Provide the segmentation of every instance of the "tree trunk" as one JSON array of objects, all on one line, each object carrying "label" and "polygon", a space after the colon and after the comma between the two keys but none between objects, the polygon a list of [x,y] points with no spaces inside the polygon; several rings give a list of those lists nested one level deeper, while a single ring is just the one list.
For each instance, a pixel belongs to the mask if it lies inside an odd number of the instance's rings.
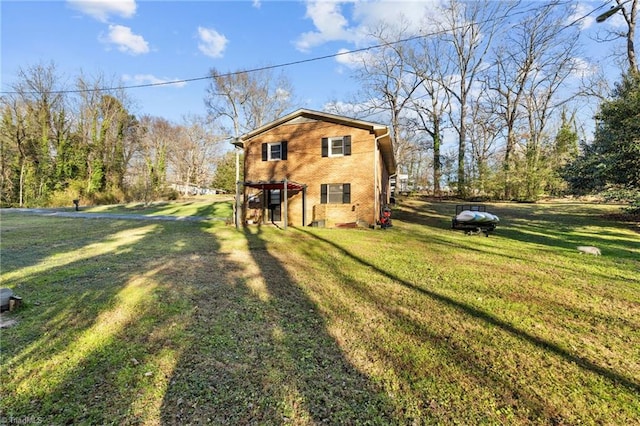
[{"label": "tree trunk", "polygon": [[23,200],[24,182],[24,178],[25,162],[23,157],[22,161],[20,173],[19,192],[19,206],[23,208]]},{"label": "tree trunk", "polygon": [[436,121],[434,124],[433,151],[433,168],[434,190],[434,196],[441,196],[441,188],[440,186],[441,172],[440,147],[441,149],[440,128],[439,123]]}]

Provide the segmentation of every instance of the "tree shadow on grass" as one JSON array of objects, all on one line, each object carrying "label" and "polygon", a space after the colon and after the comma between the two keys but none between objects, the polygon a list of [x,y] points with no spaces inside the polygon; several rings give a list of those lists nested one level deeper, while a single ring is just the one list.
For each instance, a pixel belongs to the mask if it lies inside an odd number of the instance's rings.
[{"label": "tree shadow on grass", "polygon": [[405,287],[446,305],[458,310],[462,313],[499,329],[518,339],[525,341],[537,348],[555,354],[568,362],[576,365],[585,370],[592,372],[617,385],[622,386],[633,392],[640,393],[640,384],[632,378],[624,375],[619,372],[607,367],[599,365],[580,355],[571,352],[557,344],[522,330],[495,316],[475,307],[431,290],[417,286],[410,282],[400,278],[355,255],[343,247],[329,240],[304,230],[300,231],[320,241],[333,247],[344,255],[377,273],[394,281]]},{"label": "tree shadow on grass", "polygon": [[[565,253],[578,256],[577,246],[596,246],[600,248],[603,256],[619,260],[637,261],[640,251],[640,240],[628,232],[628,227],[623,223],[611,221],[602,218],[602,210],[597,207],[580,204],[573,205],[565,203],[557,205],[529,205],[525,206],[514,204],[487,205],[487,209],[499,216],[501,220],[492,236],[525,243],[539,251],[547,251],[551,253]],[[404,204],[397,210],[397,219],[409,223],[422,225],[439,230],[431,234],[427,233],[423,236],[415,236],[425,241],[436,240],[450,246],[457,246],[452,240],[441,238],[437,235],[442,229],[461,234],[462,231],[452,229],[451,222],[455,212],[455,203],[427,203],[421,204],[415,202],[411,204]],[[474,245],[465,244],[465,249],[483,252],[489,250],[477,236],[471,236]],[[498,254],[518,260],[526,260],[526,254],[522,253],[498,252],[494,251]]]},{"label": "tree shadow on grass", "polygon": [[[457,424],[463,418],[469,425],[495,413],[482,413],[489,406],[495,406],[495,411],[504,410],[514,411],[517,416],[533,416],[546,419],[553,409],[537,395],[517,385],[498,369],[491,368],[492,362],[482,357],[490,357],[494,349],[490,346],[478,352],[478,345],[469,344],[467,338],[480,339],[497,334],[488,328],[469,332],[460,324],[452,324],[459,330],[456,334],[447,333],[447,324],[441,324],[446,311],[456,311],[436,299],[434,304],[424,304],[414,294],[407,300],[400,295],[402,291],[394,288],[395,276],[391,284],[385,283],[392,274],[379,274],[380,270],[350,254],[342,257],[345,264],[356,263],[368,271],[366,280],[357,279],[350,273],[344,273],[337,267],[332,273],[342,293],[342,298],[323,298],[328,310],[335,315],[350,319],[349,327],[355,329],[365,343],[357,343],[367,348],[368,356],[388,366],[386,375],[396,378],[384,380],[390,382],[397,380],[395,392],[396,402],[409,412],[403,420],[408,424]],[[314,234],[303,231],[312,237],[304,250],[307,256],[316,258],[320,268],[331,269],[332,258],[320,259],[313,253],[320,251],[333,252],[338,245]],[[344,255],[347,251],[341,247],[337,250]],[[370,324],[379,324],[372,329]]]},{"label": "tree shadow on grass", "polygon": [[[640,253],[640,242],[635,235],[630,235],[628,224],[605,219],[602,210],[599,206],[592,206],[578,203],[574,204],[568,203],[532,205],[503,204],[486,204],[487,209],[501,218],[496,233],[504,237],[519,241],[575,251],[577,245],[592,245],[607,247],[610,255],[618,258]],[[451,220],[455,214],[455,205],[447,203],[438,205],[426,203],[422,205],[403,205],[399,213],[406,221],[444,229],[451,228]]]},{"label": "tree shadow on grass", "polygon": [[226,280],[201,293],[195,303],[198,312],[187,332],[197,337],[183,352],[164,399],[161,416],[166,423],[198,423],[208,421],[218,424],[281,424],[289,422],[296,424],[393,424],[392,408],[384,394],[377,388],[345,358],[334,338],[329,335],[324,318],[280,261],[270,253],[269,243],[259,227],[244,229],[248,251],[227,254],[219,266],[226,270]]},{"label": "tree shadow on grass", "polygon": [[[248,250],[223,250],[222,236],[209,230],[209,224],[108,221],[95,222],[54,219],[59,231],[82,236],[39,251],[29,261],[20,261],[16,255],[3,260],[3,277],[13,268],[31,271],[22,279],[8,282],[26,296],[26,308],[19,326],[2,332],[2,375],[9,378],[1,390],[1,420],[35,417],[49,424],[163,423],[280,424],[286,422],[348,424],[388,424],[401,416],[373,382],[353,366],[329,331],[325,317],[289,272],[291,268],[272,253],[270,243],[262,231],[243,234]],[[639,384],[621,375],[520,330],[476,308],[403,281],[363,260],[339,245],[322,239],[318,242],[333,245],[343,255],[423,295],[495,327],[637,392]],[[460,360],[471,364],[473,355],[460,350]],[[36,305],[38,292],[47,292],[43,304]]]},{"label": "tree shadow on grass", "polygon": [[59,243],[52,241],[24,262],[19,260],[20,245],[3,265],[3,274],[16,274],[8,284],[26,297],[18,326],[3,332],[1,372],[10,379],[3,385],[0,420],[27,419],[52,424],[162,423],[167,424],[280,424],[284,423],[393,424],[392,408],[385,396],[345,358],[334,338],[329,335],[324,318],[280,262],[268,252],[268,241],[260,234],[245,233],[248,250],[223,249],[220,235],[208,229],[212,224],[65,219],[50,219],[64,236],[76,233],[83,237]]},{"label": "tree shadow on grass", "polygon": [[[167,277],[175,266],[169,257],[189,256],[189,249],[181,242],[185,235],[194,232],[195,225],[144,223],[133,221],[94,221],[49,219],[65,237],[78,233],[82,237],[48,245],[26,262],[3,262],[3,276],[24,300],[24,307],[15,313],[19,321],[17,326],[3,331],[2,362],[3,383],[0,422],[17,422],[30,421],[47,424],[84,424],[133,423],[143,421],[151,408],[140,405],[154,399],[151,395],[164,379],[161,364],[179,349],[172,341],[183,321],[182,311],[185,307],[181,292]],[[18,254],[24,249],[12,245],[11,250]]]}]

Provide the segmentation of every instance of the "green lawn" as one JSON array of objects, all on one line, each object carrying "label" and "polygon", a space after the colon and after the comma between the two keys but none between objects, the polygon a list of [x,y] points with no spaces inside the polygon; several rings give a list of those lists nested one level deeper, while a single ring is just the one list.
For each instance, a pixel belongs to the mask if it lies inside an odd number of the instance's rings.
[{"label": "green lawn", "polygon": [[206,216],[219,219],[224,218],[231,218],[233,213],[233,195],[216,195],[212,196],[200,197],[185,201],[145,203],[133,203],[121,205],[91,206],[81,206],[82,212],[99,213],[128,214],[133,214],[153,216],[176,216],[180,217],[191,216]]},{"label": "green lawn", "polygon": [[[46,424],[383,424],[567,424],[639,424],[640,418],[640,236],[637,225],[607,220],[620,206],[571,203],[525,204],[489,204],[487,209],[502,218],[496,232],[487,238],[449,229],[456,203],[407,199],[394,210],[394,227],[387,230],[250,227],[240,232],[222,221],[178,222],[69,218],[3,213],[0,223],[2,284],[24,298],[24,307],[10,315],[19,324],[1,330],[0,423],[35,421]],[[228,201],[190,209],[189,215],[228,216]],[[177,202],[154,210],[155,214],[183,215],[189,207]],[[602,256],[580,255],[577,245],[593,245],[601,248]]]}]

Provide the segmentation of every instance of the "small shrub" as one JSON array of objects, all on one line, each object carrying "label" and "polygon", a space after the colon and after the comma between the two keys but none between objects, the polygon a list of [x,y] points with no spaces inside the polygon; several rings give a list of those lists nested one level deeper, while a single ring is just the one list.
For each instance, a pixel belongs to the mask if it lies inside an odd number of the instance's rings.
[{"label": "small shrub", "polygon": [[618,202],[629,203],[623,210],[627,213],[632,214],[640,214],[640,190],[634,188],[612,187],[603,192],[602,196],[606,202]]},{"label": "small shrub", "polygon": [[49,199],[47,207],[67,207],[73,205],[73,200],[78,198],[77,194],[74,195],[72,192],[68,190],[54,192]]},{"label": "small shrub", "polygon": [[179,192],[174,189],[170,188],[166,188],[162,193],[160,197],[161,199],[169,201],[174,201],[178,199],[180,194],[179,193]]}]

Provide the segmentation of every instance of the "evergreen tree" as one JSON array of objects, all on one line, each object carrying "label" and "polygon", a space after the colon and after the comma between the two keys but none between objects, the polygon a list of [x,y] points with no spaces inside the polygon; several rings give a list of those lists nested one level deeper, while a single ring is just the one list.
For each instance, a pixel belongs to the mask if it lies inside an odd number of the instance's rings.
[{"label": "evergreen tree", "polygon": [[599,123],[596,132],[594,144],[600,146],[605,162],[605,169],[604,173],[608,182],[613,184],[640,189],[640,73],[633,73],[624,77],[621,83],[617,84],[613,95],[613,99],[602,104],[599,113],[596,117]]},{"label": "evergreen tree", "polygon": [[616,85],[612,99],[603,102],[596,117],[597,126],[593,143],[589,146],[585,145],[581,154],[576,160],[565,168],[563,173],[574,193],[581,194],[611,189],[624,193],[626,198],[637,199],[640,192],[640,73],[633,72],[628,75],[624,76],[621,82]]},{"label": "evergreen tree", "polygon": [[[235,169],[236,165],[235,158],[236,152],[230,151],[218,161],[215,173],[212,182],[212,186],[217,189],[222,189],[230,193],[235,193]],[[242,181],[242,167],[243,161],[241,156],[240,161],[240,178]]]},{"label": "evergreen tree", "polygon": [[575,160],[578,153],[578,136],[574,128],[574,121],[573,117],[567,119],[566,111],[563,110],[561,116],[561,126],[557,133],[551,150],[545,162],[548,163],[551,169],[551,175],[547,184],[547,191],[550,195],[557,196],[563,195],[567,189],[567,183],[562,177],[562,169],[569,163]]}]

